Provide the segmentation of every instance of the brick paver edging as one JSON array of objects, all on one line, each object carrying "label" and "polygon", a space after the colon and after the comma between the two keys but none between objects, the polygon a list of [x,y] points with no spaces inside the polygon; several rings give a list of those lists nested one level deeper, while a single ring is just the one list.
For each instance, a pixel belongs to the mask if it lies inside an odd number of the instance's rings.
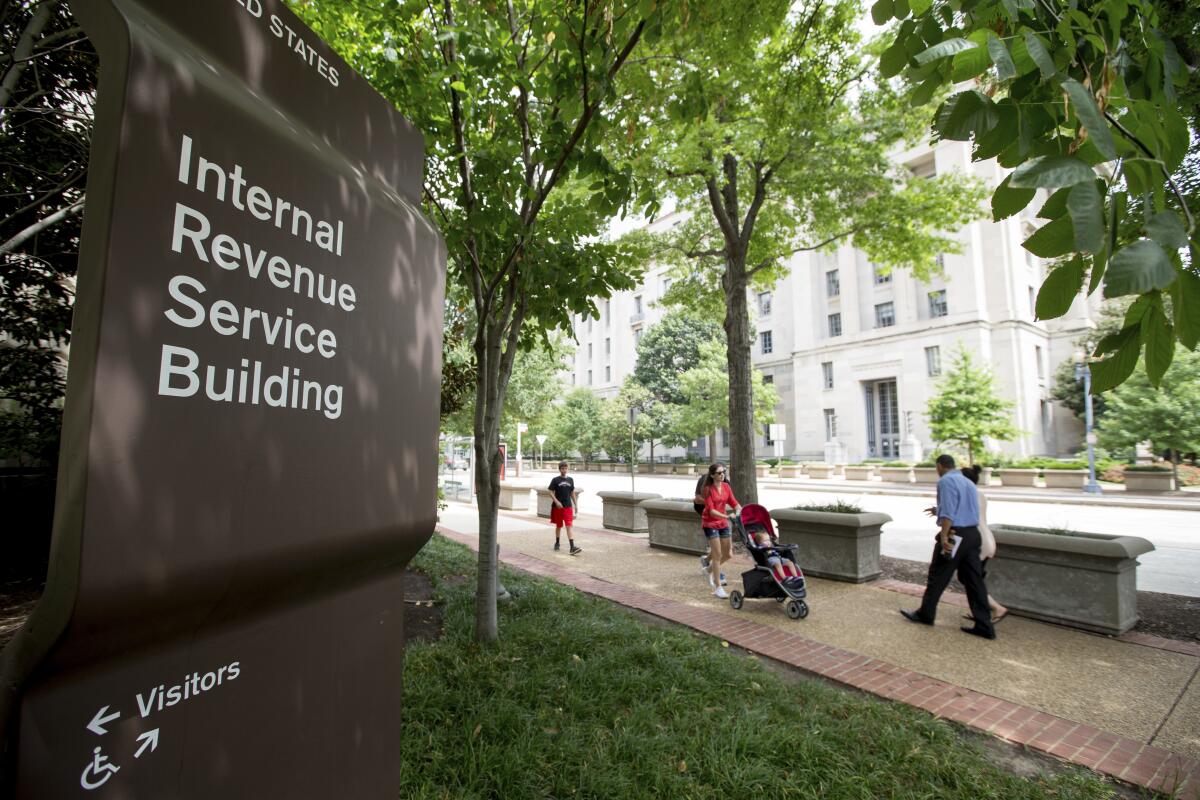
[{"label": "brick paver edging", "polygon": [[[952,684],[854,652],[826,645],[768,626],[685,604],[579,573],[527,555],[501,550],[501,560],[507,565],[565,584],[584,592],[675,622],[802,670],[857,689],[923,709],[935,715],[1094,770],[1128,783],[1188,800],[1200,800],[1200,761],[1189,759],[1163,749]],[[438,525],[438,533],[477,550],[478,538]]]}]

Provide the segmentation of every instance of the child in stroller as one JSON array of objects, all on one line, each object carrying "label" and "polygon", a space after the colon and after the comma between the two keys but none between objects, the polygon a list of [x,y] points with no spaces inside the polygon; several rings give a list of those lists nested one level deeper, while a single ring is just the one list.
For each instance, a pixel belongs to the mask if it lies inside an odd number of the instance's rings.
[{"label": "child in stroller", "polygon": [[735,526],[755,562],[755,568],[742,574],[744,592],[734,591],[729,598],[733,609],[741,608],[744,598],[773,598],[780,602],[787,602],[786,610],[790,618],[799,619],[807,616],[806,587],[802,571],[795,559],[796,545],[781,544],[777,541],[769,513],[762,505],[751,504],[744,506]]}]

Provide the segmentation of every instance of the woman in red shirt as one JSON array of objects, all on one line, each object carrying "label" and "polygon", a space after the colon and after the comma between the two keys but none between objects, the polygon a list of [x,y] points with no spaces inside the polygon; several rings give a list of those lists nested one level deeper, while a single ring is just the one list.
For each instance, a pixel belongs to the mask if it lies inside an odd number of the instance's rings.
[{"label": "woman in red shirt", "polygon": [[702,516],[702,529],[709,545],[709,555],[701,557],[701,561],[709,575],[709,582],[717,598],[728,598],[727,594],[721,585],[721,565],[731,559],[732,549],[729,508],[734,515],[740,514],[741,508],[726,480],[726,468],[723,463],[711,464],[694,502],[704,505]]}]

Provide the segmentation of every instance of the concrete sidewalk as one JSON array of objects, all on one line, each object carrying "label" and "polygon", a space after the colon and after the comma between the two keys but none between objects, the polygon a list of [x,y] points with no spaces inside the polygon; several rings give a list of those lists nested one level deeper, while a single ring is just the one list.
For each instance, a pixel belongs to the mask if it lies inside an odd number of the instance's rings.
[{"label": "concrete sidewalk", "polygon": [[[904,620],[896,610],[915,606],[922,587],[890,581],[858,585],[809,579],[809,617],[791,621],[776,602],[749,599],[739,612],[712,595],[695,557],[649,548],[646,537],[603,531],[598,517],[581,515],[575,535],[584,552],[576,557],[552,550],[553,528],[532,513],[502,513],[500,519],[501,558],[507,563],[726,639],[734,644],[847,685],[910,704],[1129,782],[1161,791],[1185,790],[1181,796],[1200,797],[1200,646],[1140,635],[1113,639],[1011,616],[998,626],[999,638],[991,643],[960,633],[963,597],[947,594],[936,627],[916,626]],[[476,509],[454,502],[441,516],[442,533],[469,544],[477,542]],[[731,588],[740,586],[740,572],[751,563],[742,558],[728,571]]]}]

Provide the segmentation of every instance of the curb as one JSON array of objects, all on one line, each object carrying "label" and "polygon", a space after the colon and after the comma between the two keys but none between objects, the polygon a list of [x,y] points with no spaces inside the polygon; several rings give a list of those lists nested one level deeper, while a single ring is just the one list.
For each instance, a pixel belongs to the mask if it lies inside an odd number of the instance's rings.
[{"label": "curb", "polygon": [[[603,581],[524,554],[505,554],[502,549],[500,560],[508,565],[719,638],[737,646],[817,676],[891,700],[902,702],[965,726],[1099,772],[1120,781],[1186,800],[1200,800],[1200,762],[1144,743],[959,686],[847,650],[826,645],[772,627],[697,608],[631,588]],[[448,538],[477,550],[478,538],[440,525],[435,530]],[[912,585],[891,580],[898,590],[907,591]]]}]

